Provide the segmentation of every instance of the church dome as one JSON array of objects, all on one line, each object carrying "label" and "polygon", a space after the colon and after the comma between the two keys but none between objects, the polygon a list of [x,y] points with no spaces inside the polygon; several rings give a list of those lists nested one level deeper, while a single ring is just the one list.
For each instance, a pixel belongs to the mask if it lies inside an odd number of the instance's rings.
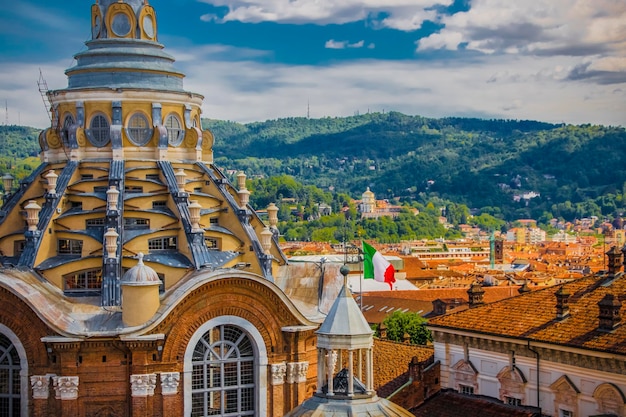
[{"label": "church dome", "polygon": [[[103,306],[119,306],[121,302],[120,282],[130,285],[163,281],[162,291],[166,291],[190,276],[190,272],[231,268],[244,269],[273,282],[273,268],[287,263],[274,235],[262,242],[265,225],[248,204],[249,191],[245,190],[245,182],[237,188],[225,174],[213,164],[213,134],[201,126],[203,96],[183,90],[183,74],[173,68],[174,58],[163,52],[164,46],[158,43],[156,13],[147,0],[97,0],[91,6],[92,38],[86,42],[87,49],[75,55],[76,65],[67,70],[68,88],[46,92],[50,106],[51,125],[39,136],[42,164],[17,187],[6,188],[4,203],[0,210],[0,263],[33,269],[69,297],[101,296]],[[23,213],[31,200],[41,207],[26,229]],[[138,253],[145,254],[135,266]]]}]

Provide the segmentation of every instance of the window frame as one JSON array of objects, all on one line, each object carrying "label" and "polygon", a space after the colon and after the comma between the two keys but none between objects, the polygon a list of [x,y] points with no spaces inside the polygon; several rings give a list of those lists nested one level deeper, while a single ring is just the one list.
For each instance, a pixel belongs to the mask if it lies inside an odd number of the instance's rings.
[{"label": "window frame", "polygon": [[[67,294],[96,293],[101,293],[102,279],[102,268],[92,268],[90,269],[86,269],[63,275],[62,277],[63,291]],[[76,286],[72,287],[68,286],[68,279],[75,278]],[[89,286],[92,282],[97,282],[97,286]]]},{"label": "window frame", "polygon": [[[111,140],[111,134],[110,130],[111,126],[111,122],[105,114],[100,112],[94,114],[90,120],[89,127],[89,133],[88,138],[92,145],[99,148],[106,146]],[[94,126],[96,121],[97,120],[103,121],[107,125]]]},{"label": "window frame", "polygon": [[30,374],[26,352],[22,343],[15,333],[11,329],[0,323],[0,333],[11,343],[19,358],[20,372],[18,372],[19,377],[20,397],[18,404],[19,413],[20,417],[25,417],[29,415],[29,395],[31,388],[29,378]]},{"label": "window frame", "polygon": [[[263,415],[267,414],[268,406],[268,401],[267,397],[269,388],[268,379],[268,367],[269,361],[265,341],[257,328],[251,323],[245,319],[237,316],[226,316],[216,317],[204,323],[197,329],[188,342],[183,363],[183,374],[181,378],[185,387],[192,387],[192,361],[195,348],[200,339],[209,331],[213,328],[223,324],[231,325],[242,329],[248,336],[251,342],[255,357],[254,366],[255,389],[254,402],[255,416]],[[192,397],[191,390],[185,390],[184,395],[184,415],[191,415],[192,405]]]},{"label": "window frame", "polygon": [[[147,145],[151,141],[153,134],[153,128],[151,127],[149,118],[145,114],[141,112],[135,112],[130,116],[126,125],[126,131],[129,141],[134,145],[139,147]],[[139,120],[146,124],[143,126],[133,126],[134,121],[135,123]]]},{"label": "window frame", "polygon": [[459,391],[461,394],[468,395],[474,395],[474,386],[462,384],[459,384]]},{"label": "window frame", "polygon": [[[165,129],[166,127],[168,138],[168,144],[175,147],[180,146],[183,140],[185,135],[184,126],[182,121],[180,117],[175,113],[169,113],[165,119],[164,124]],[[173,125],[172,121],[176,121],[177,126]]]},{"label": "window frame", "polygon": [[148,240],[148,252],[178,250],[178,236],[163,236],[154,238]]},{"label": "window frame", "polygon": [[[61,238],[57,238],[57,256],[82,256],[83,241],[78,239]],[[62,247],[62,242],[64,242],[68,245]]]}]

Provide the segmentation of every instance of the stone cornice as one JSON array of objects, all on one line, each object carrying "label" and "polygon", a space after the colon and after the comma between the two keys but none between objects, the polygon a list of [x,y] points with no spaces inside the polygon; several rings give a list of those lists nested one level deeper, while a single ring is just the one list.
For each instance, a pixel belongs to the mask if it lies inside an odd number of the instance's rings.
[{"label": "stone cornice", "polygon": [[494,337],[468,332],[442,332],[438,329],[433,329],[433,337],[436,343],[445,343],[460,346],[466,345],[470,348],[499,353],[507,356],[511,351],[515,351],[516,355],[535,359],[535,354],[529,350],[529,347],[539,352],[540,361],[546,361],[598,371],[626,375],[626,358],[621,355],[612,354],[557,345],[518,339],[510,339],[499,337]]}]

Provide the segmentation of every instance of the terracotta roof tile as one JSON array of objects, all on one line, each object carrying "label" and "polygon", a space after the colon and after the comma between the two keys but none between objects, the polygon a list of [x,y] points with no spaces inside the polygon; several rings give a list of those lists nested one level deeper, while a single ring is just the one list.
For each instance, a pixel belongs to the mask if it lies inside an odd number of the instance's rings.
[{"label": "terracotta roof tile", "polygon": [[382,340],[375,338],[373,349],[374,387],[380,397],[387,397],[401,386],[408,381],[409,364],[415,356],[419,362],[426,362],[431,361],[434,356],[434,348],[430,346],[422,346],[400,343],[386,340]]},{"label": "terracotta roof tile", "polygon": [[621,326],[610,332],[599,330],[599,310],[598,303],[606,294],[612,294],[624,301],[626,297],[626,276],[621,272],[613,281],[604,276],[589,276],[563,284],[563,288],[569,290],[569,317],[559,321],[556,317],[556,292],[561,286],[549,287],[479,307],[434,318],[429,321],[429,326],[455,329],[531,340],[621,354],[626,354],[626,326]]},{"label": "terracotta roof tile", "polygon": [[504,404],[491,398],[476,396],[469,396],[448,390],[443,390],[429,399],[420,406],[410,410],[416,417],[457,417],[461,416],[470,417],[535,417],[540,415],[535,408],[529,407],[517,407]]}]

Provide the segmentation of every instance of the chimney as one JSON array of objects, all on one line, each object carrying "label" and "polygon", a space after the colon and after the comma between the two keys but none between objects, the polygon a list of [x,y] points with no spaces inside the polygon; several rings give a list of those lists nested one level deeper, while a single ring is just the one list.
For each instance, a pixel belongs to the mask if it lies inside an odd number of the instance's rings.
[{"label": "chimney", "polygon": [[569,298],[570,294],[568,290],[567,291],[562,285],[555,294],[557,300],[556,309],[556,320],[563,320],[569,316]]},{"label": "chimney", "polygon": [[622,253],[616,246],[612,246],[606,254],[608,258],[608,274],[613,276],[618,273],[621,268],[622,260]]},{"label": "chimney", "polygon": [[621,315],[620,317],[621,301],[612,294],[606,294],[602,300],[598,302],[599,310],[599,330],[607,332],[611,332],[621,325]]},{"label": "chimney", "polygon": [[483,296],[485,291],[478,282],[474,282],[467,291],[469,303],[469,307],[472,308],[477,307],[484,304]]},{"label": "chimney", "polygon": [[623,259],[624,272],[626,273],[626,243],[622,248],[621,250]]},{"label": "chimney", "polygon": [[384,323],[380,323],[378,331],[379,331],[379,336],[381,340],[387,340],[387,327]]},{"label": "chimney", "polygon": [[526,281],[525,281],[523,285],[518,289],[518,293],[520,294],[524,294],[530,292],[531,290]]}]

